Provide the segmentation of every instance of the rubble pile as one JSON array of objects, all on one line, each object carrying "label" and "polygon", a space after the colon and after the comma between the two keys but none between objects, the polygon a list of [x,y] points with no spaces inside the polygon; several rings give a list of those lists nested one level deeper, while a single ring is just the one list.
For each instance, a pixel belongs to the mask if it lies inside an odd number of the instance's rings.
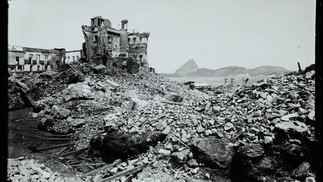
[{"label": "rubble pile", "polygon": [[[138,67],[134,66],[129,73],[125,70],[117,67],[104,73],[95,71],[72,72],[73,78],[62,82],[59,89],[47,90],[60,84],[54,83],[52,87],[44,88],[43,92],[47,94],[34,101],[35,110],[32,116],[40,119],[39,128],[57,134],[77,133],[78,141],[70,151],[83,149],[90,146],[92,148],[86,153],[81,153],[82,157],[94,162],[100,162],[104,161],[111,163],[119,159],[123,160],[120,164],[116,164],[103,172],[99,172],[83,176],[84,180],[91,179],[96,180],[114,177],[123,172],[127,173],[121,178],[133,178],[132,181],[149,179],[162,173],[169,176],[175,181],[186,179],[221,181],[287,181],[298,180],[302,181],[315,180],[316,168],[312,166],[315,160],[312,154],[316,147],[315,130],[318,124],[315,120],[315,70],[302,74],[292,73],[279,77],[272,77],[266,81],[223,91],[205,92],[194,90],[185,85],[170,81],[160,76],[144,66]],[[156,140],[153,145],[147,145],[146,137],[147,133],[158,133],[163,139]],[[79,173],[84,175],[92,169],[87,167],[84,161],[74,169]],[[68,73],[72,70],[85,70],[86,62],[78,65],[72,65]],[[142,172],[126,171],[138,167]],[[107,153],[115,153],[115,155],[107,157]],[[109,135],[113,127],[114,136]],[[95,155],[94,149],[99,151],[99,155]]]},{"label": "rubble pile", "polygon": [[42,164],[39,163],[33,159],[27,159],[21,158],[23,159],[8,159],[8,179],[7,181],[19,182],[28,181],[41,181],[56,182],[81,181],[79,182],[84,181],[79,178],[77,177],[61,177],[59,173],[51,171],[52,170]]}]

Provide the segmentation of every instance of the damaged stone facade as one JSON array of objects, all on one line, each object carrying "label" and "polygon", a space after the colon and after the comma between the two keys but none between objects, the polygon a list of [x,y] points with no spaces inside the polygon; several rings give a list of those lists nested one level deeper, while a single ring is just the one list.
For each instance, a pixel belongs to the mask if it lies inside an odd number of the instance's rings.
[{"label": "damaged stone facade", "polygon": [[14,46],[10,45],[9,47],[8,45],[8,66],[10,70],[15,72],[18,71],[28,71],[33,72],[40,71],[55,70],[59,68],[59,65],[65,61],[65,49],[46,49],[34,48],[18,46]]},{"label": "damaged stone facade", "polygon": [[86,57],[89,61],[102,56],[107,55],[111,57],[130,58],[135,59],[139,64],[144,64],[148,63],[147,50],[148,41],[149,33],[131,33],[127,32],[127,26],[128,20],[121,20],[121,29],[116,29],[112,28],[111,22],[107,19],[102,18],[101,16],[96,16],[98,17],[91,18],[91,26],[82,25],[82,29],[85,40],[83,44],[83,50]]},{"label": "damaged stone facade", "polygon": [[65,63],[68,63],[66,64],[78,61],[82,56],[82,50],[73,50],[71,51],[66,51],[65,54],[66,60],[65,58]]}]

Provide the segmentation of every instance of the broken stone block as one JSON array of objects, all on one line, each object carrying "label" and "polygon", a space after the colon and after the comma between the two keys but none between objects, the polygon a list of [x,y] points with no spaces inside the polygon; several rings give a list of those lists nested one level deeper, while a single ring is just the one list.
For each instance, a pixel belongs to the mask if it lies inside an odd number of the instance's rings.
[{"label": "broken stone block", "polygon": [[128,60],[126,65],[127,71],[128,73],[133,74],[137,73],[139,70],[140,65],[134,61],[130,60]]},{"label": "broken stone block", "polygon": [[18,93],[8,93],[8,109],[11,110],[15,110],[24,108],[28,106],[23,99],[23,97],[21,93],[17,92]]},{"label": "broken stone block", "polygon": [[198,128],[197,126],[196,131],[199,133],[203,133],[205,130],[204,126],[203,128],[202,125],[198,125]]},{"label": "broken stone block", "polygon": [[299,133],[304,134],[308,132],[308,127],[304,123],[297,121],[288,121],[286,122],[287,121],[275,124],[275,128],[280,129],[278,130],[282,130],[286,133],[294,132],[294,131]]},{"label": "broken stone block", "polygon": [[171,153],[171,151],[169,150],[162,149],[158,150],[158,153],[164,155],[170,155]]},{"label": "broken stone block", "polygon": [[293,114],[289,114],[281,117],[281,120],[286,121],[292,120],[294,118],[298,118],[299,117],[298,113],[291,113]]},{"label": "broken stone block", "polygon": [[54,117],[59,118],[67,118],[70,114],[70,110],[66,109],[62,107],[56,106],[58,105],[53,105],[51,109],[51,113],[52,113]]},{"label": "broken stone block", "polygon": [[183,101],[183,97],[178,95],[177,93],[173,92],[171,93],[167,96],[167,99],[173,102],[182,102]]},{"label": "broken stone block", "polygon": [[104,73],[106,70],[106,66],[105,66],[101,64],[99,65],[98,65],[93,68],[94,72],[95,73],[99,74],[100,73]]},{"label": "broken stone block", "polygon": [[198,164],[196,160],[194,159],[190,159],[187,163],[188,166],[192,168],[198,167]]},{"label": "broken stone block", "polygon": [[61,82],[69,84],[74,83],[86,81],[85,80],[83,73],[73,68],[70,68],[60,73],[56,78],[57,81],[63,81]]},{"label": "broken stone block", "polygon": [[304,162],[300,164],[297,168],[293,170],[292,174],[292,178],[293,177],[297,179],[300,179],[305,178],[308,173],[309,173],[310,169],[310,163],[306,162]]},{"label": "broken stone block", "polygon": [[315,112],[313,109],[308,115],[308,119],[312,120],[310,121],[315,121]]},{"label": "broken stone block", "polygon": [[229,168],[231,164],[233,155],[234,155],[234,151],[232,147],[229,142],[224,140],[215,138],[216,137],[210,136],[212,137],[209,137],[197,139],[190,145],[194,158],[196,158],[198,162],[203,163],[208,166],[212,168]]},{"label": "broken stone block", "polygon": [[44,131],[49,131],[55,124],[55,120],[51,119],[49,119],[43,118],[38,124],[38,129]]},{"label": "broken stone block", "polygon": [[91,90],[91,87],[86,84],[82,83],[75,83],[77,84],[72,84],[68,85],[68,87],[62,91],[63,97],[66,102],[70,101],[71,100],[79,99],[81,100],[94,99],[95,97]]},{"label": "broken stone block", "polygon": [[305,180],[305,182],[316,182],[315,177],[309,176],[311,177],[306,177]]},{"label": "broken stone block", "polygon": [[172,159],[176,162],[180,164],[182,164],[186,163],[188,158],[188,153],[189,155],[190,151],[189,149],[187,149],[177,152],[173,152],[171,155]]},{"label": "broken stone block", "polygon": [[147,151],[149,148],[149,146],[155,146],[160,141],[164,141],[167,135],[160,132],[153,132],[145,133],[141,135],[135,134],[126,134],[121,131],[113,130],[106,133],[94,136],[90,141],[91,150],[98,150],[103,161],[109,163],[114,161],[117,159],[125,160]]},{"label": "broken stone block", "polygon": [[166,127],[162,132],[162,133],[167,134],[171,131],[171,127],[170,126],[166,126]]},{"label": "broken stone block", "polygon": [[258,158],[262,156],[265,152],[263,146],[260,144],[250,144],[243,146],[238,149],[238,154],[245,158]]},{"label": "broken stone block", "polygon": [[234,125],[231,123],[229,122],[225,124],[224,129],[226,131],[227,131],[234,128]]},{"label": "broken stone block", "polygon": [[308,79],[313,79],[315,76],[315,71],[313,70],[311,71],[310,71],[305,74],[305,78]]},{"label": "broken stone block", "polygon": [[156,129],[160,131],[164,130],[167,126],[167,122],[163,120],[161,121],[159,121],[156,125]]}]

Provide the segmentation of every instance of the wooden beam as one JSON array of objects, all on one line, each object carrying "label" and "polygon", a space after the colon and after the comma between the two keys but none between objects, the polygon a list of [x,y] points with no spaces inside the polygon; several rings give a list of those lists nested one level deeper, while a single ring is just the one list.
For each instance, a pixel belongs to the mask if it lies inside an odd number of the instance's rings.
[{"label": "wooden beam", "polygon": [[61,155],[60,154],[61,157],[65,157],[70,155],[82,153],[84,151],[90,148],[91,147],[87,147],[85,148],[79,149],[74,151],[68,152]]},{"label": "wooden beam", "polygon": [[116,160],[111,164],[106,165],[97,169],[91,171],[87,173],[82,175],[81,177],[83,177],[91,175],[99,172],[108,168],[114,167],[116,165],[120,164],[122,161],[119,159]]},{"label": "wooden beam", "polygon": [[148,164],[143,164],[143,165],[136,167],[132,169],[126,170],[112,176],[102,179],[100,182],[104,182],[111,181],[123,176],[132,175],[137,173],[144,169]]},{"label": "wooden beam", "polygon": [[75,144],[73,143],[69,143],[65,144],[62,144],[49,146],[47,147],[40,148],[34,147],[36,148],[31,148],[31,150],[37,152],[47,150],[54,149],[62,147],[71,146]]}]

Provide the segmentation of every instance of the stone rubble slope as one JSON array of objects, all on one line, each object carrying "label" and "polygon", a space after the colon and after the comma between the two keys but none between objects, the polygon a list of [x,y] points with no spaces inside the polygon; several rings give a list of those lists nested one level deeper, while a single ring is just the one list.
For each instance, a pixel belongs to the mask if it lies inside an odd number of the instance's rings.
[{"label": "stone rubble slope", "polygon": [[[95,74],[91,72],[84,73],[84,78],[75,83],[65,84],[63,88],[41,98],[34,103],[35,108],[41,108],[39,112],[35,112],[31,115],[44,121],[53,120],[53,124],[47,128],[49,132],[65,134],[81,130],[75,149],[80,149],[88,146],[92,137],[105,130],[106,127],[113,127],[125,133],[141,135],[146,132],[157,131],[167,134],[167,139],[136,158],[124,162],[106,172],[95,175],[93,179],[99,180],[104,176],[113,175],[123,170],[143,164],[151,164],[141,172],[131,181],[145,181],[141,177],[152,178],[162,172],[170,176],[175,180],[184,181],[190,178],[215,181],[288,181],[297,180],[304,181],[315,180],[316,171],[311,165],[315,159],[311,156],[315,147],[315,128],[317,124],[315,120],[315,72],[311,71],[304,74],[291,73],[280,77],[275,77],[255,83],[250,86],[239,86],[234,89],[230,87],[221,87],[222,90],[202,92],[164,78],[144,67],[140,67],[139,72],[135,74],[130,74],[122,70],[109,74]],[[84,179],[92,179],[90,175]]]}]

